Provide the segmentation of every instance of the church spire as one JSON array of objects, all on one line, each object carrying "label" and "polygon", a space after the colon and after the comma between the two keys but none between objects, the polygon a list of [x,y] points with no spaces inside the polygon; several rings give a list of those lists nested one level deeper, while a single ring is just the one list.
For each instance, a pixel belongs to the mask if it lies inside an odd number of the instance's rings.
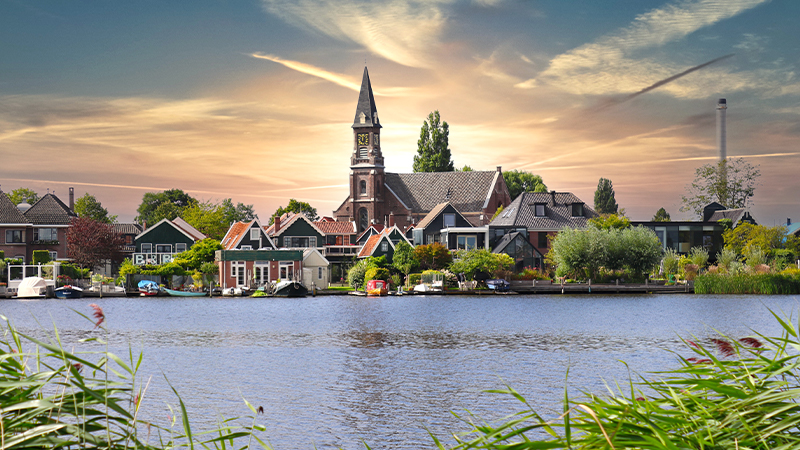
[{"label": "church spire", "polygon": [[365,66],[354,122],[352,128],[363,128],[367,127],[372,128],[381,128],[369,77],[367,67]]}]

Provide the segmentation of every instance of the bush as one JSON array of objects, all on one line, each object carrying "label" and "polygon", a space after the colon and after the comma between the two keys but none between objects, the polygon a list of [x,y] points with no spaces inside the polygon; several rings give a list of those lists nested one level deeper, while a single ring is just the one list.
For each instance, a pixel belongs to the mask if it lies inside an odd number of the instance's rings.
[{"label": "bush", "polygon": [[408,286],[412,286],[420,284],[422,276],[422,274],[420,273],[415,273],[413,274],[409,274],[407,280]]},{"label": "bush", "polygon": [[45,264],[51,261],[52,259],[48,250],[34,250],[32,253],[32,264],[36,265]]},{"label": "bush", "polygon": [[706,267],[709,259],[709,253],[705,248],[701,247],[693,247],[690,251],[688,258],[691,263],[698,266],[698,270],[701,270]]},{"label": "bush", "polygon": [[360,260],[348,270],[347,277],[348,282],[349,286],[355,289],[359,289],[363,286],[367,268],[367,260]]},{"label": "bush", "polygon": [[738,262],[736,252],[730,248],[726,247],[721,250],[717,255],[717,265],[721,273],[731,273],[735,272],[737,267],[734,263]]},{"label": "bush", "polygon": [[515,275],[512,278],[516,280],[549,280],[550,278],[546,274],[535,268],[529,267],[525,267],[522,272]]},{"label": "bush", "polygon": [[666,276],[671,275],[675,275],[678,273],[680,266],[680,257],[674,249],[668,248],[665,253],[662,259],[662,263],[663,273]]},{"label": "bush", "polygon": [[5,258],[5,254],[3,250],[0,250],[0,260],[4,260]]},{"label": "bush", "polygon": [[383,268],[371,267],[366,270],[363,282],[365,286],[367,282],[371,280],[381,280],[385,281],[390,279],[391,275],[388,269]]}]

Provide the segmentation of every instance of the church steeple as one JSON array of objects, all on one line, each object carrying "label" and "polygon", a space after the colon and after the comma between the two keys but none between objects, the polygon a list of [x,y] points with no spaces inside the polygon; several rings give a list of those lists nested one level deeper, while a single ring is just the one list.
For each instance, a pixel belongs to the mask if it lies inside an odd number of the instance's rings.
[{"label": "church steeple", "polygon": [[367,68],[365,65],[354,122],[351,128],[381,128],[369,77]]}]

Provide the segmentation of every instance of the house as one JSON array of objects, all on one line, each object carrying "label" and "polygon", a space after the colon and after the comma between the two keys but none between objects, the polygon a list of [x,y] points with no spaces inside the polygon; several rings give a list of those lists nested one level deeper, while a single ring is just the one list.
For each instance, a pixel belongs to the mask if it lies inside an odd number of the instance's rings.
[{"label": "house", "polygon": [[328,268],[328,280],[341,280],[345,278],[349,267],[357,256],[361,246],[357,244],[357,237],[355,224],[352,222],[340,222],[330,218],[323,218],[323,220],[314,222],[314,224],[324,235],[322,255],[326,260],[330,264]]},{"label": "house", "polygon": [[272,250],[262,249],[260,250],[216,250],[215,255],[215,263],[218,264],[220,284],[223,289],[232,287],[239,288],[255,288],[277,280],[298,280],[302,277],[303,259],[303,250]]},{"label": "house", "polygon": [[415,226],[412,233],[414,245],[430,244],[436,242],[440,243],[451,250],[485,248],[486,244],[487,227],[476,227],[466,218],[461,214],[457,208],[447,201],[438,205]]},{"label": "house", "polygon": [[280,217],[276,217],[273,224],[266,228],[266,232],[273,241],[276,248],[292,248],[296,249],[313,248],[322,249],[325,236],[317,226],[303,214],[297,213],[287,213]]},{"label": "house", "polygon": [[[520,248],[521,255],[508,253],[516,260],[526,258],[529,252],[533,255],[534,262],[533,267],[541,267],[542,257],[549,249],[549,239],[565,227],[574,228],[587,228],[590,219],[599,216],[596,212],[571,192],[560,192],[552,191],[537,193],[526,192],[521,194],[496,217],[489,225],[488,239],[490,248],[497,249],[502,243],[507,250],[502,252],[507,253],[509,249],[516,249],[520,241],[516,236],[509,240],[502,240],[505,236],[516,232],[523,236],[524,240],[536,251],[529,251],[524,246]],[[514,247],[506,247],[512,243]]]},{"label": "house", "polygon": [[495,245],[492,253],[504,253],[510,256],[514,259],[515,263],[514,272],[521,272],[525,267],[538,268],[543,268],[544,256],[533,245],[528,239],[523,231],[514,231],[504,235]]},{"label": "house", "polygon": [[353,135],[353,150],[350,156],[349,194],[333,214],[338,221],[355,222],[357,232],[362,233],[373,225],[389,225],[391,216],[400,229],[406,230],[408,226],[419,222],[441,202],[450,202],[474,226],[486,225],[499,207],[507,205],[512,201],[499,166],[496,171],[413,173],[405,174],[386,172],[381,148],[380,137],[382,126],[379,119],[367,69],[365,66],[352,129]]},{"label": "house", "polygon": [[170,220],[165,218],[154,225],[146,229],[134,238],[136,249],[132,260],[135,265],[154,264],[161,264],[171,262],[175,254],[188,250],[195,243],[208,237],[180,218]]},{"label": "house", "polygon": [[363,246],[371,236],[381,234],[385,226],[381,224],[372,224],[358,236],[356,241],[358,246]]},{"label": "house", "polygon": [[249,250],[274,249],[276,248],[272,240],[268,235],[258,219],[254,219],[248,222],[237,222],[233,223],[221,241],[222,249],[229,250]]},{"label": "house", "polygon": [[312,248],[303,249],[302,284],[308,288],[315,286],[318,288],[327,288],[330,282],[330,263],[319,250]]},{"label": "house", "polygon": [[[0,229],[2,229],[3,240],[0,244],[0,250],[4,250],[6,257],[17,258],[27,262],[32,260],[33,250],[47,250],[53,260],[68,260],[68,251],[66,235],[73,219],[77,217],[70,206],[66,205],[52,193],[48,193],[32,205],[25,203],[14,205],[6,194],[0,195]],[[70,203],[74,204],[74,191],[70,187]]]},{"label": "house", "polygon": [[395,245],[390,238],[388,234],[383,233],[371,236],[359,252],[358,257],[360,259],[371,257],[377,257],[386,256],[386,263],[391,263],[395,249]]}]

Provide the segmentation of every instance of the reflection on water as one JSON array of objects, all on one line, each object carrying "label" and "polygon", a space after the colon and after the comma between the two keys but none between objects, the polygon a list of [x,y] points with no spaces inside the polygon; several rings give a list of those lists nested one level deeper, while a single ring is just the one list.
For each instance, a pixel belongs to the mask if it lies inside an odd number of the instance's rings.
[{"label": "reflection on water", "polygon": [[212,424],[219,414],[230,416],[249,414],[240,398],[265,408],[263,419],[270,440],[278,449],[321,448],[363,448],[362,439],[373,448],[401,449],[432,448],[425,426],[441,437],[465,428],[448,412],[468,409],[477,415],[496,418],[518,409],[511,400],[481,392],[507,383],[519,390],[545,417],[557,417],[565,382],[574,396],[582,390],[605,391],[604,380],[625,382],[629,375],[622,359],[636,372],[660,370],[675,364],[675,355],[666,351],[685,352],[679,336],[693,335],[705,340],[718,330],[739,338],[754,329],[768,334],[779,332],[767,309],[789,312],[797,307],[794,297],[720,297],[676,295],[672,296],[536,296],[359,298],[321,297],[302,299],[95,299],[106,311],[108,331],[92,330],[92,324],[70,310],[88,311],[88,300],[3,301],[0,312],[11,318],[22,332],[40,336],[55,323],[65,347],[80,350],[101,349],[100,344],[79,342],[90,337],[103,337],[117,354],[145,352],[140,378],[154,377],[144,407],[148,419],[163,423],[167,415],[166,404],[176,404],[164,376],[182,393],[195,427]]}]

